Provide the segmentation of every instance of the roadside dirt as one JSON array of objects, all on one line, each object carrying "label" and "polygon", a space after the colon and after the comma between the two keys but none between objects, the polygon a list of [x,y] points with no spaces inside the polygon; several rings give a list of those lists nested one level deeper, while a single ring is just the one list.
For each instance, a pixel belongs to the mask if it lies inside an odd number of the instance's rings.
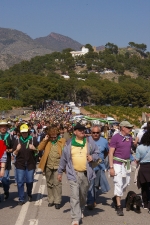
[{"label": "roadside dirt", "polygon": [[0,118],[11,119],[13,119],[17,117],[21,118],[25,120],[29,120],[30,118],[30,113],[32,110],[32,109],[27,107],[24,107],[20,108],[16,108],[11,110],[5,111],[1,111],[0,116]]}]

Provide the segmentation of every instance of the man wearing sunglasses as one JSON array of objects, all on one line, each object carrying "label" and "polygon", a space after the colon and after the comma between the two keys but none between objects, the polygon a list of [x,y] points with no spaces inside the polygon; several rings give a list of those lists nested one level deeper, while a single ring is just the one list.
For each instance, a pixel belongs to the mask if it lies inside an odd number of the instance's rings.
[{"label": "man wearing sunglasses", "polygon": [[123,216],[123,209],[121,206],[121,197],[123,196],[123,192],[129,183],[130,181],[130,171],[131,173],[130,166],[130,160],[131,148],[133,144],[132,142],[132,138],[130,134],[131,131],[133,127],[128,121],[122,121],[119,126],[120,126],[120,132],[114,135],[111,140],[110,144],[109,155],[110,175],[110,176],[114,178],[114,196],[112,199],[118,216]]},{"label": "man wearing sunglasses", "polygon": [[58,170],[58,179],[61,183],[62,177],[62,175],[66,168],[67,177],[69,181],[70,189],[70,197],[71,213],[72,221],[71,225],[79,225],[80,221],[83,217],[83,212],[85,207],[88,188],[89,188],[89,184],[91,180],[95,178],[95,173],[92,167],[92,161],[95,161],[99,159],[98,149],[93,140],[89,137],[85,138],[85,130],[86,128],[82,125],[78,123],[74,128],[74,134],[71,140],[68,142],[63,151]]},{"label": "man wearing sunglasses", "polygon": [[99,158],[103,159],[102,160],[102,162],[95,168],[94,169],[96,174],[96,178],[92,181],[88,192],[87,205],[88,209],[91,210],[96,206],[96,196],[99,189],[99,187],[101,187],[101,191],[104,193],[109,191],[110,189],[110,188],[109,184],[105,175],[106,167],[104,161],[105,158],[108,154],[109,149],[108,145],[108,141],[105,138],[101,137],[101,129],[99,125],[94,125],[91,129],[92,137],[95,143],[98,147],[99,151]]}]

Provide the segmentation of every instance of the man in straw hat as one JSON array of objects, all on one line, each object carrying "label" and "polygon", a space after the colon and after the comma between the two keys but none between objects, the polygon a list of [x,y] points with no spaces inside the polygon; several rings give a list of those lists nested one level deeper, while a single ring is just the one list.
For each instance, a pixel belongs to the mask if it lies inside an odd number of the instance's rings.
[{"label": "man in straw hat", "polygon": [[3,140],[6,146],[7,162],[6,161],[5,173],[2,179],[2,181],[4,192],[4,198],[5,200],[8,199],[9,195],[9,174],[11,167],[11,157],[12,149],[14,142],[15,139],[14,139],[13,135],[12,135],[9,133],[8,132],[9,125],[6,120],[1,120],[0,123],[0,140]]}]

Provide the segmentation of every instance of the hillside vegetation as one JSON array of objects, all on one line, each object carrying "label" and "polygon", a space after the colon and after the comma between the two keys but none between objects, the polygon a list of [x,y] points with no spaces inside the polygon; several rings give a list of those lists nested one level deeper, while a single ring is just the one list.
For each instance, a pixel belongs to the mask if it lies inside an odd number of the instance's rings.
[{"label": "hillside vegetation", "polygon": [[[137,49],[133,46],[120,53],[118,47],[110,43],[106,43],[104,51],[94,52],[90,44],[85,45],[91,50],[86,55],[73,58],[70,53],[71,49],[66,49],[61,52],[53,52],[52,54],[48,54],[44,56],[37,56],[28,61],[23,61],[4,71],[0,71],[0,96],[19,100],[23,102],[23,105],[39,105],[39,103],[47,99],[54,99],[58,100],[69,101],[93,103],[101,105],[110,104],[114,106],[127,106],[130,104],[135,107],[142,107],[146,105],[150,105],[150,55],[142,50]],[[106,75],[102,73],[106,69],[111,69],[118,77],[118,83],[104,79]],[[124,75],[124,71],[128,71],[132,73],[136,73],[138,77],[134,79],[129,76]],[[60,76],[62,74],[68,74],[71,78],[67,80]],[[82,67],[82,71],[76,73],[78,66]],[[76,78],[81,78],[85,80],[79,80]]]},{"label": "hillside vegetation", "polygon": [[132,107],[115,106],[86,106],[85,109],[86,110],[92,114],[97,113],[99,112],[108,116],[112,116],[113,117],[118,121],[127,120],[132,124],[138,127],[140,126],[142,121],[141,122],[142,112],[150,113],[150,109],[148,108],[140,108],[136,107],[130,108]]}]

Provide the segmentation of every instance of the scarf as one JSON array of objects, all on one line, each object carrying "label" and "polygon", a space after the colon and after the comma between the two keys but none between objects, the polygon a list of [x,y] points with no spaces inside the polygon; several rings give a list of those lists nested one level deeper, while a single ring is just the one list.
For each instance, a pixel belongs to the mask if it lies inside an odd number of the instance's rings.
[{"label": "scarf", "polygon": [[129,135],[125,135],[127,136],[122,135],[120,131],[119,134],[123,137],[122,142],[126,141],[124,140],[129,140],[131,136]]},{"label": "scarf", "polygon": [[76,147],[80,147],[83,148],[84,147],[86,142],[86,138],[84,136],[83,141],[83,143],[81,144],[76,141],[76,136],[73,136],[72,139],[71,145]]},{"label": "scarf", "polygon": [[[3,134],[0,134],[0,140],[4,140],[4,141],[6,145],[7,146],[8,146],[8,142],[7,139],[10,134],[7,132],[3,135]],[[2,139],[2,135],[4,136],[4,139]]]},{"label": "scarf", "polygon": [[52,141],[49,141],[53,144],[52,145],[56,144],[57,141],[61,139],[61,137],[59,135],[56,140]]},{"label": "scarf", "polygon": [[26,148],[28,148],[29,144],[29,142],[32,138],[33,137],[29,135],[27,138],[23,138],[22,136],[18,139],[22,140],[20,141],[25,144],[26,143],[27,143]]}]

